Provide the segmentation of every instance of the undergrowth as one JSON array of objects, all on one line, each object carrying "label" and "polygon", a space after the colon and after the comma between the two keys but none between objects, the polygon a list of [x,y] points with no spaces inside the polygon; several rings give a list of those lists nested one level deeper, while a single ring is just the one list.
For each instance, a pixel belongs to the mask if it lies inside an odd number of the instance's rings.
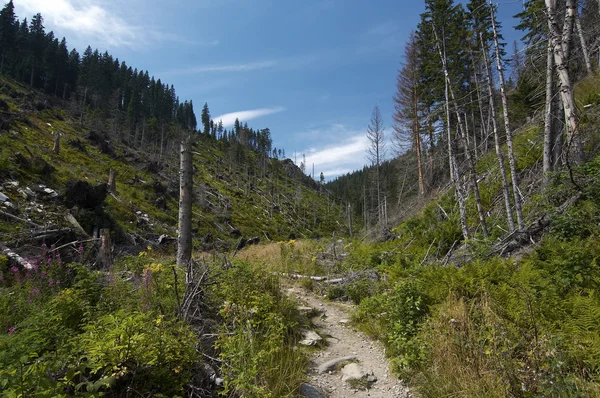
[{"label": "undergrowth", "polygon": [[550,220],[550,231],[533,249],[516,260],[489,256],[494,241],[478,239],[466,243],[471,249],[469,258],[458,262],[448,261],[447,254],[460,235],[455,218],[457,210],[447,205],[444,198],[427,206],[420,215],[404,222],[394,230],[399,234],[397,240],[373,245],[354,245],[343,266],[349,268],[366,267],[377,271],[381,276],[378,290],[361,300],[353,319],[365,332],[383,341],[395,371],[423,396],[432,397],[462,396],[467,397],[535,397],[542,396],[579,397],[600,395],[600,269],[597,262],[600,257],[600,190],[600,157],[574,170],[574,175],[583,190],[583,196],[576,204],[559,215],[550,211],[577,193],[566,175],[556,175],[544,196],[533,197],[537,202],[528,204],[532,215],[544,211]]}]

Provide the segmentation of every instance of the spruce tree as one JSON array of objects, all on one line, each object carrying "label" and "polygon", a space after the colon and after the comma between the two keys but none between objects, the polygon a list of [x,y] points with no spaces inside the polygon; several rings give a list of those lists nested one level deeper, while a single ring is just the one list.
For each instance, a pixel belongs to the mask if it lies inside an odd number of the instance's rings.
[{"label": "spruce tree", "polygon": [[14,12],[14,5],[12,0],[10,0],[3,8],[0,12],[0,74],[4,73],[5,69],[12,67],[12,61],[14,56],[18,29],[19,25]]}]

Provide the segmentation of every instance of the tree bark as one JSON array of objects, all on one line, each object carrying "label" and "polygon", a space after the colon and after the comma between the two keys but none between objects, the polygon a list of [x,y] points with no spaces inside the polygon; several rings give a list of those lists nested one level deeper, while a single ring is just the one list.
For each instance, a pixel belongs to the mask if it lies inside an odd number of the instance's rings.
[{"label": "tree bark", "polygon": [[105,269],[109,269],[113,264],[112,253],[111,249],[110,236],[110,230],[105,228],[100,230],[100,243],[99,260]]},{"label": "tree bark", "polygon": [[[565,49],[569,50],[564,44],[569,42],[563,37],[561,41],[561,36],[556,18],[556,0],[545,0],[549,29],[553,47],[555,66],[561,85],[561,97],[564,109],[568,134],[567,133],[569,147],[573,149],[573,155],[572,160],[577,163],[581,158],[581,149],[577,132],[578,125],[576,117],[576,110],[572,86],[570,80]],[[574,13],[573,0],[567,0],[567,14]],[[568,17],[565,21],[565,26],[568,26],[568,20],[572,19]],[[565,33],[565,29],[563,29],[563,34]]]},{"label": "tree bark", "polygon": [[416,150],[417,156],[417,164],[418,170],[419,186],[420,194],[423,195],[425,194],[424,179],[423,174],[422,159],[420,129],[418,116],[417,97],[417,92],[416,87],[413,89],[415,118],[414,123],[415,129],[414,133]]},{"label": "tree bark", "polygon": [[180,187],[179,210],[178,248],[177,255],[177,264],[181,266],[187,266],[191,260],[192,246],[192,208],[193,186],[193,168],[191,148],[191,137],[189,136],[182,140],[180,150]]},{"label": "tree bark", "polygon": [[351,205],[352,204],[348,203],[347,208],[347,213],[349,229],[349,234],[352,238],[353,234],[352,215],[351,209]]},{"label": "tree bark", "polygon": [[587,73],[591,73],[592,72],[592,68],[588,50],[580,20],[579,15],[575,16],[575,21],[578,34],[580,40],[580,44],[581,46]]},{"label": "tree bark", "polygon": [[115,170],[111,168],[109,171],[108,186],[109,192],[116,193],[116,172]]},{"label": "tree bark", "polygon": [[553,122],[553,71],[554,67],[553,50],[551,39],[548,40],[547,55],[546,84],[545,119],[544,122],[544,143],[543,162],[544,186],[547,186],[549,182],[549,175],[554,169],[554,153],[553,149],[554,145]]},{"label": "tree bark", "polygon": [[515,228],[513,216],[512,207],[510,200],[509,186],[506,174],[506,169],[504,163],[504,157],[501,148],[497,125],[497,118],[494,97],[492,74],[490,62],[487,56],[488,52],[481,35],[480,34],[480,39],[485,67],[487,76],[487,84],[489,99],[489,105],[492,116],[491,118],[494,137],[495,149],[498,161],[501,176],[504,201],[507,218],[507,222],[510,232],[513,232]]},{"label": "tree bark", "polygon": [[60,153],[60,132],[56,131],[54,133],[54,140],[53,153],[57,155]]},{"label": "tree bark", "polygon": [[524,227],[522,212],[521,196],[519,191],[517,170],[516,169],[516,161],[513,146],[513,140],[508,111],[508,104],[505,86],[505,82],[499,45],[493,5],[491,0],[490,1],[490,10],[492,27],[493,29],[497,68],[499,75],[499,79],[503,110],[504,122],[506,132],[507,148],[510,172],[513,189],[516,217],[517,215],[517,224],[519,229],[523,229]]}]

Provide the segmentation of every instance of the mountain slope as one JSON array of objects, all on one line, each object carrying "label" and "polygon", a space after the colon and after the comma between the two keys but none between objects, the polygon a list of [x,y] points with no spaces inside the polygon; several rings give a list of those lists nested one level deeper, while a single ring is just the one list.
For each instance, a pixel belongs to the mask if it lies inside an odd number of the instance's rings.
[{"label": "mountain slope", "polygon": [[[88,235],[95,235],[100,228],[110,228],[117,245],[133,245],[133,238],[155,242],[160,235],[177,236],[178,186],[178,153],[175,140],[166,146],[162,157],[157,147],[149,145],[136,149],[127,146],[125,139],[113,134],[107,121],[98,116],[88,119],[82,124],[76,114],[61,108],[61,102],[33,91],[4,76],[0,80],[0,100],[3,107],[2,130],[0,134],[0,165],[1,189],[6,198],[1,210],[14,216],[0,217],[1,242],[17,243],[31,228],[32,224],[17,221],[17,217],[42,226],[73,227],[63,219],[68,209],[76,203],[72,212]],[[194,236],[196,249],[228,249],[242,237],[279,240],[295,236],[311,237],[330,234],[336,229],[340,209],[319,193],[319,186],[312,180],[298,177],[302,174],[292,162],[268,158],[238,145],[218,142],[205,135],[194,144],[195,196],[193,211]],[[111,169],[116,173],[116,191],[112,194],[103,190]],[[60,132],[60,153],[53,153],[54,135]],[[59,195],[30,192],[35,188],[41,191],[46,187]]]}]

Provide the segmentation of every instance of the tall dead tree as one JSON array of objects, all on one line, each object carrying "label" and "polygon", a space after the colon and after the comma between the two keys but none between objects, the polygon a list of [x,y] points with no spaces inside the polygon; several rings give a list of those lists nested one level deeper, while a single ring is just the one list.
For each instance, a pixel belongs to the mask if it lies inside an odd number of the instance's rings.
[{"label": "tall dead tree", "polygon": [[578,125],[576,115],[576,109],[571,81],[567,63],[569,50],[569,38],[572,31],[573,21],[576,9],[574,0],[566,0],[566,15],[562,35],[558,27],[556,12],[556,0],[545,0],[547,18],[552,45],[556,72],[558,76],[561,86],[560,90],[566,122],[567,130],[568,145],[572,150],[573,155],[571,159],[578,163],[581,157],[581,149],[577,132]]},{"label": "tall dead tree", "polygon": [[496,58],[496,62],[499,78],[501,96],[507,145],[507,152],[511,177],[517,223],[519,229],[524,229],[524,223],[522,213],[522,202],[518,184],[518,177],[516,167],[516,161],[513,146],[513,138],[509,119],[507,95],[499,43],[493,5],[492,0],[490,0],[490,12],[494,41]]},{"label": "tall dead tree", "polygon": [[372,112],[369,126],[367,128],[367,137],[369,141],[369,146],[367,149],[368,158],[374,167],[375,177],[375,183],[378,214],[378,222],[380,225],[383,221],[383,213],[381,197],[382,196],[381,181],[381,164],[385,156],[385,140],[383,120],[378,106],[375,106]]},{"label": "tall dead tree", "polygon": [[592,73],[592,68],[588,48],[585,39],[584,33],[581,24],[579,13],[575,17],[575,22],[579,38],[587,73]]},{"label": "tall dead tree", "polygon": [[491,114],[492,126],[494,138],[495,149],[501,176],[502,186],[505,208],[507,215],[507,222],[510,232],[513,232],[515,228],[513,217],[512,206],[510,201],[509,186],[506,173],[506,169],[504,163],[504,156],[501,149],[499,133],[498,134],[496,107],[494,99],[494,94],[492,74],[490,62],[488,58],[488,49],[484,42],[481,33],[480,35],[480,41],[482,49],[483,59],[487,76],[487,86],[489,98],[489,106]]},{"label": "tall dead tree", "polygon": [[553,88],[554,84],[553,77],[554,66],[553,49],[551,39],[548,39],[547,51],[546,86],[545,109],[544,132],[543,170],[544,176],[544,185],[546,186],[549,181],[549,175],[554,169],[554,145],[555,141],[553,131],[553,94],[554,96]]},{"label": "tall dead tree", "polygon": [[[418,89],[420,81],[418,48],[414,32],[411,33],[405,47],[405,62],[397,77],[397,84],[396,93],[394,97],[394,112],[393,116],[394,124],[394,137],[397,145],[401,152],[404,150],[403,145],[405,141],[409,141],[417,156],[417,166],[419,189],[421,195],[425,195],[425,187],[423,171],[421,132],[419,109],[419,96]],[[405,131],[407,128],[411,131],[408,140]]]},{"label": "tall dead tree", "polygon": [[191,146],[191,137],[187,136],[182,140],[180,148],[180,186],[179,209],[178,244],[177,257],[177,264],[181,266],[186,266],[190,263],[192,250],[192,209],[193,187],[193,168]]}]

